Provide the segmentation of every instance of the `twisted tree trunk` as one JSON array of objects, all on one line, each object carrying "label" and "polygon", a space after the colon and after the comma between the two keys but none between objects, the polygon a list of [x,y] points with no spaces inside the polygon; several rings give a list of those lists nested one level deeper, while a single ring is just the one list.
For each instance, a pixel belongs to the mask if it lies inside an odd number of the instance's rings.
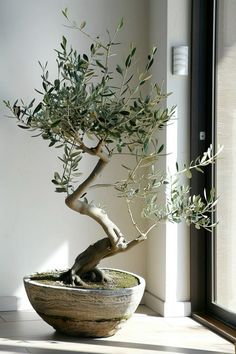
[{"label": "twisted tree trunk", "polygon": [[86,215],[98,222],[106,233],[107,237],[101,239],[94,244],[89,246],[85,251],[78,255],[71,269],[61,275],[61,280],[68,284],[77,285],[85,285],[86,279],[101,281],[108,281],[103,274],[97,267],[97,266],[103,258],[108,257],[127,250],[144,240],[144,237],[141,235],[134,240],[127,242],[120,230],[109,218],[107,214],[101,209],[80,200],[94,181],[101,173],[109,161],[109,157],[103,153],[102,148],[103,144],[101,141],[96,148],[92,150],[94,155],[98,156],[99,160],[91,174],[88,177],[72,194],[67,197],[65,201],[67,206],[73,210],[83,215]]}]

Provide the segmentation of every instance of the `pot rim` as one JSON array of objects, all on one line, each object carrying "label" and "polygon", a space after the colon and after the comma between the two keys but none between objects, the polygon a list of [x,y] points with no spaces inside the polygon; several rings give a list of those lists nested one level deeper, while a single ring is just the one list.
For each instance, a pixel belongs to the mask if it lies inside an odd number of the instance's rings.
[{"label": "pot rim", "polygon": [[[106,270],[112,270],[120,272],[129,274],[133,276],[138,279],[139,283],[136,286],[124,288],[108,289],[101,289],[97,288],[97,289],[74,287],[65,286],[65,287],[54,285],[50,285],[41,283],[36,280],[31,279],[31,277],[44,272],[32,273],[34,274],[24,276],[23,280],[25,284],[31,284],[39,287],[55,289],[62,290],[64,290],[72,292],[88,293],[89,292],[96,294],[97,293],[101,293],[103,290],[105,294],[110,295],[113,293],[122,292],[127,293],[127,291],[129,292],[133,292],[139,288],[141,289],[141,288],[145,287],[146,282],[145,281],[142,277],[134,273],[125,270],[113,268],[111,267],[101,267],[101,269]],[[50,272],[49,270],[48,273]]]}]

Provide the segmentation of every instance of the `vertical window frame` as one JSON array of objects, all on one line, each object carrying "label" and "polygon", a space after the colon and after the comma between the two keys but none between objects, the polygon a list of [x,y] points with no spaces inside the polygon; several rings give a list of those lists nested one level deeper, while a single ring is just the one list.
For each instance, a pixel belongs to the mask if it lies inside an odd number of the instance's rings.
[{"label": "vertical window frame", "polygon": [[[191,72],[192,76],[191,83],[191,133],[190,152],[191,160],[200,155],[212,142],[215,146],[215,121],[216,113],[215,109],[216,81],[216,40],[217,18],[218,0],[193,0],[192,5],[192,68]],[[215,259],[214,255],[215,249],[214,237],[208,233],[191,228],[190,243],[191,260],[190,267],[191,280],[190,285],[192,311],[196,318],[222,334],[228,339],[232,341],[236,341],[236,314],[227,311],[215,304]],[[195,174],[193,178],[191,187],[194,194],[200,194],[204,187],[210,188],[215,184],[214,167],[210,167],[206,174],[201,176]],[[200,131],[205,131],[206,135],[206,141],[200,141]],[[222,326],[224,329],[222,333]]]}]

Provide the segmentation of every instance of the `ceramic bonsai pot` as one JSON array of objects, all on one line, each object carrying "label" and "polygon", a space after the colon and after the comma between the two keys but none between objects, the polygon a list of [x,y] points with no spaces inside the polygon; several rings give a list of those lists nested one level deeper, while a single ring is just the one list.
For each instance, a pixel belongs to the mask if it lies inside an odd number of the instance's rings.
[{"label": "ceramic bonsai pot", "polygon": [[90,289],[52,285],[41,283],[37,280],[34,280],[35,275],[24,277],[24,284],[30,303],[43,320],[44,320],[56,330],[67,335],[89,337],[105,337],[112,336],[128,318],[130,318],[137,308],[143,295],[145,287],[145,282],[143,278],[132,273],[116,270],[116,271],[132,275],[137,279],[137,285],[127,288],[103,289]]}]

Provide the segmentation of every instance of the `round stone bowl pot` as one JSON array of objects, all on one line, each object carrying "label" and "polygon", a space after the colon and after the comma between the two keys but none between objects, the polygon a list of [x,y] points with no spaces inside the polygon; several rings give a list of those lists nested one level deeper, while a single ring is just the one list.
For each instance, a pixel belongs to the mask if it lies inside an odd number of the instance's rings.
[{"label": "round stone bowl pot", "polygon": [[88,289],[72,287],[67,287],[44,284],[32,279],[35,275],[25,277],[24,282],[25,288],[30,302],[32,306],[42,319],[50,325],[56,330],[67,335],[82,337],[108,337],[114,335],[124,322],[131,317],[137,308],[142,298],[145,287],[145,280],[137,275],[127,272],[117,270],[116,271],[133,275],[138,281],[138,285],[128,288],[104,289]]}]

